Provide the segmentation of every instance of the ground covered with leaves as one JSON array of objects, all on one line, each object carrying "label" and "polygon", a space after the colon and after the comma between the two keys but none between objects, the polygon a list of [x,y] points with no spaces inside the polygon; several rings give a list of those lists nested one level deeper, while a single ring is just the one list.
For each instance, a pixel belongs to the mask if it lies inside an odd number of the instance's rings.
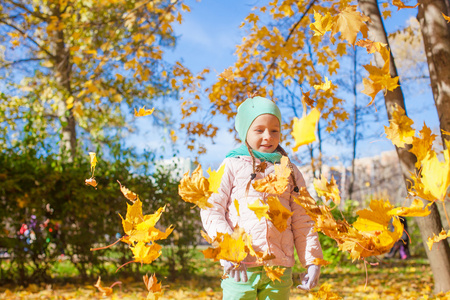
[{"label": "ground covered with leaves", "polygon": [[[378,266],[368,266],[367,286],[364,264],[358,263],[342,267],[324,267],[321,275],[320,286],[310,292],[306,292],[293,288],[292,290],[291,299],[350,299],[450,299],[450,294],[444,295],[433,295],[433,282],[431,270],[427,262],[422,259],[412,259],[406,260],[391,259],[381,261]],[[0,287],[0,299],[103,299],[107,298],[116,299],[145,299],[148,293],[140,280],[130,277],[117,279],[123,283],[114,287],[114,293],[109,297],[104,297],[94,286],[95,282],[79,283],[44,284],[38,285],[32,284],[27,287],[4,285]],[[189,279],[180,278],[170,283],[166,278],[161,278],[165,294],[159,299],[221,299],[220,278],[220,269],[218,265],[203,261],[202,267],[199,271],[199,275],[193,276]],[[298,280],[300,270],[294,269],[295,275],[294,280]],[[102,283],[106,286],[113,283],[113,280],[106,280]]]}]

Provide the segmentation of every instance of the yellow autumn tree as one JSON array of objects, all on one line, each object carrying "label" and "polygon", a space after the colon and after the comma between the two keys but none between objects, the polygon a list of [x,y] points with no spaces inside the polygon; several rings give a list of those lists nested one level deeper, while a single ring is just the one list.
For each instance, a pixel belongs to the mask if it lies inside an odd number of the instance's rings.
[{"label": "yellow autumn tree", "polygon": [[[14,145],[21,140],[33,145],[37,143],[54,144],[61,139],[60,148],[64,148],[71,157],[75,156],[78,140],[86,137],[95,143],[103,143],[122,137],[115,131],[124,132],[133,128],[130,118],[132,112],[145,106],[151,108],[156,99],[169,96],[177,91],[176,81],[183,67],[180,63],[170,64],[164,61],[164,51],[175,46],[175,35],[172,28],[173,23],[182,21],[181,12],[190,10],[182,1],[94,0],[20,0],[16,1],[1,1],[0,6],[0,77],[2,81],[0,104],[0,120],[6,124],[0,130],[0,145],[5,147],[7,139]],[[170,120],[165,112],[157,109],[152,117],[162,125]],[[9,139],[15,134],[19,136],[15,139]]]}]

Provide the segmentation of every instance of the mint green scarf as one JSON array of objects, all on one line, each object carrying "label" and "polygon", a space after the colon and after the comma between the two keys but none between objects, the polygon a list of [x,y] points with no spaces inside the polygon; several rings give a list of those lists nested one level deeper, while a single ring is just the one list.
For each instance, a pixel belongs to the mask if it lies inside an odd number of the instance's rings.
[{"label": "mint green scarf", "polygon": [[[280,160],[282,156],[279,152],[267,153],[260,152],[252,149],[252,151],[255,157],[263,161],[268,161],[272,163],[276,163],[281,161]],[[235,149],[230,151],[226,156],[227,158],[229,157],[246,156],[250,156],[250,154],[246,145],[241,145],[241,146]]]}]

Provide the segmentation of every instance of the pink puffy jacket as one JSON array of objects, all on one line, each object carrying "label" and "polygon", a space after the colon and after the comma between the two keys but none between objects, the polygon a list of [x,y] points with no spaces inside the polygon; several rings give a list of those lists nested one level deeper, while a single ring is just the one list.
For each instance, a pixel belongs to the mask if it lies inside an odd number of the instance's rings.
[{"label": "pink puffy jacket", "polygon": [[[201,210],[201,217],[205,230],[210,237],[215,237],[217,232],[232,233],[236,225],[244,229],[246,233],[252,235],[253,246],[256,251],[264,251],[269,249],[269,253],[273,254],[275,258],[266,262],[266,265],[291,267],[295,264],[294,253],[294,244],[301,263],[304,267],[313,263],[315,258],[323,258],[321,246],[319,242],[318,235],[313,229],[314,223],[301,206],[292,200],[291,195],[295,195],[293,184],[290,182],[285,192],[278,197],[282,205],[294,213],[288,220],[288,226],[285,231],[279,232],[272,222],[263,217],[259,220],[253,211],[246,206],[259,199],[266,201],[268,197],[277,195],[258,192],[251,185],[246,197],[247,185],[253,172],[251,156],[241,156],[240,157],[226,158],[223,162],[225,168],[218,194],[212,194],[208,201],[214,207]],[[296,182],[298,187],[306,186],[303,177],[299,170],[294,166]],[[274,172],[273,164],[269,163],[264,173],[257,173],[255,180],[263,178],[268,174]],[[248,267],[258,266],[254,257],[249,256],[245,259]],[[235,198],[239,201],[239,217],[234,202]],[[256,166],[261,162],[256,158]]]}]

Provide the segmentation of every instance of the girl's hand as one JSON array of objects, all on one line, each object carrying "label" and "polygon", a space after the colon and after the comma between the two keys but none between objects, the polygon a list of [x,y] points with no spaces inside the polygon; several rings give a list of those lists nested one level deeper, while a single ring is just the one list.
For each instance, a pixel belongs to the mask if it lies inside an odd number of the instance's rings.
[{"label": "girl's hand", "polygon": [[301,280],[302,284],[297,286],[297,288],[305,290],[309,290],[315,287],[317,284],[319,280],[320,274],[320,266],[316,265],[310,265],[309,264],[306,275],[304,272],[301,276],[303,275],[303,277]]},{"label": "girl's hand", "polygon": [[224,272],[230,276],[230,277],[234,278],[236,282],[247,282],[248,280],[246,268],[245,264],[242,263],[238,265],[236,265],[229,261],[223,260],[221,260],[221,263],[224,268]]}]

